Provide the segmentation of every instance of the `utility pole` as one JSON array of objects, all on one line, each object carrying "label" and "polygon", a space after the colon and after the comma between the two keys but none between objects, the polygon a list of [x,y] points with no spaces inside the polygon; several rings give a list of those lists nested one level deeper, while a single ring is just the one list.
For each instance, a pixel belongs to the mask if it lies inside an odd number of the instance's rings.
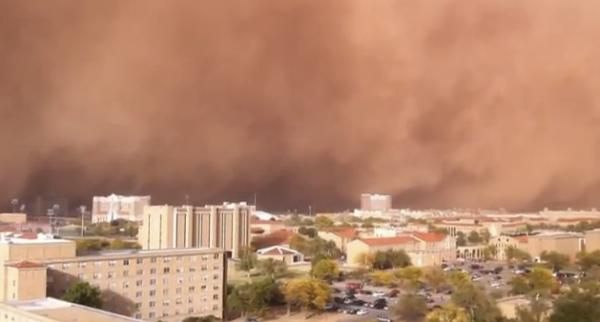
[{"label": "utility pole", "polygon": [[83,239],[84,233],[84,216],[86,211],[86,207],[85,205],[81,205],[80,207],[81,217],[81,221],[80,234]]},{"label": "utility pole", "polygon": [[312,207],[310,204],[308,207],[309,212],[309,216],[312,216]]},{"label": "utility pole", "polygon": [[254,196],[254,204],[256,210],[257,208],[257,195],[255,191]]}]

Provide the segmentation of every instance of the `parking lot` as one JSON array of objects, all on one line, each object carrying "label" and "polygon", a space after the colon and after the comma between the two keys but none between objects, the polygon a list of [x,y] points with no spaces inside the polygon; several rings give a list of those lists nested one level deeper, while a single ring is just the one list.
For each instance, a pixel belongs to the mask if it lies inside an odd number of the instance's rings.
[{"label": "parking lot", "polygon": [[[389,288],[364,284],[354,292],[348,292],[349,285],[347,280],[333,283],[335,306],[330,310],[346,313],[343,318],[337,321],[349,322],[371,318],[392,318],[390,311],[397,302],[399,297],[408,290],[399,287]],[[473,282],[483,287],[489,293],[496,292],[503,296],[507,295],[510,289],[509,281],[515,276],[515,268],[509,268],[505,262],[493,261],[486,262],[456,261],[451,263],[447,263],[442,267],[448,273],[453,270],[465,272],[470,276]],[[432,309],[445,305],[451,299],[451,290],[444,290],[438,293],[425,286],[419,289],[417,293],[421,295],[426,299],[428,307]],[[375,303],[379,303],[379,307],[373,307]]]}]

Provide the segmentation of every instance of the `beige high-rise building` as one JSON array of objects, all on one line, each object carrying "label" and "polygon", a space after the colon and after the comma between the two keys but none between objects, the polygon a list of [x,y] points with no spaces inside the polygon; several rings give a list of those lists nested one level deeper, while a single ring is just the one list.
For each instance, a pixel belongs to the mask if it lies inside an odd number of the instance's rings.
[{"label": "beige high-rise building", "polygon": [[138,236],[138,241],[143,249],[161,249],[184,248],[203,247],[224,249],[228,255],[234,258],[238,258],[242,248],[250,245],[250,219],[256,207],[243,203],[225,203],[221,205],[208,205],[203,207],[185,206],[178,207],[170,206],[152,206],[146,207]]},{"label": "beige high-rise building", "polygon": [[392,208],[392,204],[391,195],[372,194],[364,193],[361,196],[361,210],[370,211],[387,211]]},{"label": "beige high-rise building", "polygon": [[189,316],[202,316],[213,315],[219,318],[223,317],[224,300],[226,289],[226,257],[222,249],[196,248],[152,250],[130,250],[107,252],[92,256],[75,256],[75,243],[71,241],[45,238],[41,235],[36,239],[6,238],[0,239],[0,301],[16,302],[21,301],[40,301],[48,296],[60,298],[71,285],[79,281],[85,281],[100,288],[104,304],[103,309],[137,319],[156,321],[178,322]]},{"label": "beige high-rise building", "polygon": [[109,222],[118,219],[122,219],[132,221],[141,221],[144,210],[145,207],[150,205],[151,201],[151,196],[122,196],[113,194],[108,196],[97,196],[93,197],[92,212],[92,223]]}]

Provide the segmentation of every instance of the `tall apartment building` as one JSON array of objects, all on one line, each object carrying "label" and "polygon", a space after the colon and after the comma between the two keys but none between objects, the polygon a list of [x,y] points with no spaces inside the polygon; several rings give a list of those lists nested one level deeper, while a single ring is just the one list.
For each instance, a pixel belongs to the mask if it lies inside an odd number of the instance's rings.
[{"label": "tall apartment building", "polygon": [[146,208],[141,226],[138,235],[138,241],[143,249],[163,249],[199,247],[218,248],[224,249],[228,255],[238,259],[241,249],[250,245],[250,220],[256,207],[241,203],[225,203],[221,205],[208,205],[203,207],[187,206],[176,207],[172,206],[150,206]]},{"label": "tall apartment building", "polygon": [[64,240],[39,238],[31,240],[14,238],[9,240],[0,240],[0,300],[10,303],[17,301],[40,301],[48,296],[61,297],[69,286],[79,281],[85,281],[101,289],[104,302],[103,309],[137,319],[156,321],[178,322],[189,316],[201,316],[212,315],[223,318],[224,299],[226,290],[226,257],[223,250],[203,248],[171,249],[138,251],[132,250],[103,253],[91,256],[75,256],[75,242]]},{"label": "tall apartment building", "polygon": [[389,195],[373,194],[363,193],[361,196],[361,210],[366,211],[387,211],[391,209],[392,205],[391,196]]},{"label": "tall apartment building", "polygon": [[122,196],[113,194],[108,196],[96,196],[93,198],[92,213],[92,223],[109,222],[118,219],[123,219],[131,221],[141,221],[142,219],[145,207],[150,205],[151,201],[151,196]]}]

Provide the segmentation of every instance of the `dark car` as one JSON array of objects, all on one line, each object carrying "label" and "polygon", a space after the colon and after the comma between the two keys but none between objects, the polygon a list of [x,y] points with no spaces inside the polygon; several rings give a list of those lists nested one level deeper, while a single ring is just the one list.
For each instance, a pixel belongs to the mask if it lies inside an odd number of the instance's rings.
[{"label": "dark car", "polygon": [[362,289],[358,292],[361,294],[367,295],[371,295],[373,292],[369,290]]},{"label": "dark car", "polygon": [[470,267],[473,270],[480,270],[478,269],[482,268],[482,266],[478,264],[471,264]]},{"label": "dark car", "polygon": [[358,306],[362,306],[366,303],[365,302],[364,300],[357,299],[353,301],[352,300],[351,305]]},{"label": "dark car", "polygon": [[337,311],[338,307],[336,303],[329,303],[324,306],[324,310],[329,312],[333,312]]},{"label": "dark car", "polygon": [[352,315],[356,315],[358,311],[357,309],[346,309],[348,310],[344,310],[344,313]]},{"label": "dark car", "polygon": [[257,322],[259,321],[255,318],[253,317],[249,317],[247,318],[246,318],[245,322]]},{"label": "dark car", "polygon": [[345,303],[344,302],[344,299],[340,297],[334,297],[333,299],[334,303],[341,304]]},{"label": "dark car", "polygon": [[375,309],[379,309],[380,310],[384,309],[387,305],[388,304],[386,299],[379,299],[375,300],[372,307]]},{"label": "dark car", "polygon": [[503,267],[501,266],[497,266],[499,267],[494,268],[494,272],[495,274],[499,274],[503,271]]}]

